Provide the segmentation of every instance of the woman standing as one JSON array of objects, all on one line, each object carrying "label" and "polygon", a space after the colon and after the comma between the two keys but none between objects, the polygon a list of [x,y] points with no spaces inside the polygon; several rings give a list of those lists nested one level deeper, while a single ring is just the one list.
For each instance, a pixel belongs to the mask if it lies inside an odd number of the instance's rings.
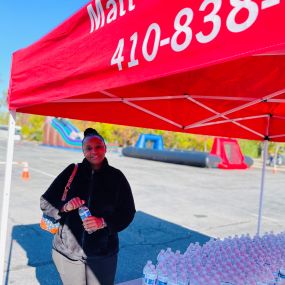
[{"label": "woman standing", "polygon": [[[61,201],[64,189],[74,168],[74,164],[70,165],[59,174],[41,198],[40,205],[43,213],[60,221],[60,229],[54,237],[52,255],[55,264],[64,285],[72,284],[85,285],[95,284],[108,285],[114,284],[117,262],[117,256],[119,248],[118,233],[127,227],[133,219],[135,214],[135,207],[131,189],[127,180],[121,171],[109,165],[105,157],[106,147],[103,137],[95,129],[89,128],[85,130],[82,145],[84,160],[78,165],[78,169],[64,202]],[[82,222],[78,212],[78,207],[86,205],[92,214]]]}]

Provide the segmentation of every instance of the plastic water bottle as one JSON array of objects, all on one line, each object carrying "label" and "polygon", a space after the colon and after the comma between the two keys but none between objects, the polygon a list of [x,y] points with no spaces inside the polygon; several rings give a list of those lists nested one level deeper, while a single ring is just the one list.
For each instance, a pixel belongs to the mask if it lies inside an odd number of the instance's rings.
[{"label": "plastic water bottle", "polygon": [[[86,220],[84,219],[86,218],[90,216],[91,216],[90,209],[89,211],[88,207],[83,205],[84,206],[79,207],[78,210],[79,215],[82,221]],[[93,231],[87,231],[90,235]]]},{"label": "plastic water bottle", "polygon": [[168,277],[166,270],[165,269],[163,270],[159,273],[158,273],[156,285],[167,285]]},{"label": "plastic water bottle", "polygon": [[157,273],[154,265],[152,263],[150,266],[150,270],[146,272],[146,274],[144,280],[144,284],[149,285],[155,285],[156,283],[157,277]]},{"label": "plastic water bottle", "polygon": [[180,285],[188,285],[189,283],[186,272],[184,270],[183,273],[182,271],[178,277],[177,284]]},{"label": "plastic water bottle", "polygon": [[149,259],[143,269],[143,276],[142,283],[143,285],[146,284],[146,276],[149,271],[151,271],[151,267],[150,266],[152,265],[152,261],[150,260]]},{"label": "plastic water bottle", "polygon": [[277,284],[280,285],[285,285],[285,271],[284,269],[280,269],[278,275],[278,279]]},{"label": "plastic water bottle", "polygon": [[178,285],[177,280],[177,274],[173,272],[172,273],[168,278],[168,280],[167,284],[170,285]]},{"label": "plastic water bottle", "polygon": [[84,219],[86,218],[90,216],[91,216],[91,214],[88,208],[89,207],[82,205],[84,206],[79,207],[78,211],[79,213],[79,215],[82,221],[86,220]]},{"label": "plastic water bottle", "polygon": [[163,248],[159,253],[157,257],[157,259],[158,263],[159,263],[163,262],[166,258],[165,254],[165,250]]}]

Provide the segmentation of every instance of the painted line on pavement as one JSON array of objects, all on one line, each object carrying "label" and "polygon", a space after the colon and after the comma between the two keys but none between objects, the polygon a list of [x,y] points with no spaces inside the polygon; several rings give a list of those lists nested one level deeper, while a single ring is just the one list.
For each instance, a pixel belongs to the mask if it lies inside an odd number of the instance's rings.
[{"label": "painted line on pavement", "polygon": [[[279,223],[281,222],[276,219],[272,218],[262,215],[262,219],[263,219],[273,222],[277,224],[281,224]],[[250,212],[251,216],[253,216],[257,218],[259,216],[257,214],[251,213]]]},{"label": "painted line on pavement", "polygon": [[56,176],[57,175],[53,175],[49,173],[43,171],[30,167],[28,168],[32,170],[35,172],[37,172],[41,174],[45,175],[49,177],[55,178]]}]

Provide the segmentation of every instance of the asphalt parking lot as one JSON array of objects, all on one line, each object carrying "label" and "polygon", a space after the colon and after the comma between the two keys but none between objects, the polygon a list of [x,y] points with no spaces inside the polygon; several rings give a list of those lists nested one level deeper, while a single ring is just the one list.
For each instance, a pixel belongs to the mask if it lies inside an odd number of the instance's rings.
[{"label": "asphalt parking lot", "polygon": [[[171,247],[175,250],[179,249],[183,252],[191,242],[205,243],[210,237],[225,237],[231,235],[247,233],[254,235],[256,231],[261,174],[261,168],[254,167],[248,170],[228,171],[216,169],[207,169],[124,157],[119,152],[108,152],[107,157],[111,165],[120,169],[125,173],[132,187],[137,210],[137,214],[131,226],[120,234],[120,248],[119,263],[116,279],[116,283],[132,280],[141,277],[143,265],[149,259],[154,260],[161,248]],[[42,231],[38,226],[41,215],[39,207],[39,198],[55,177],[67,164],[82,161],[82,156],[81,152],[41,146],[35,143],[15,142],[14,162],[21,162],[26,161],[29,165],[30,178],[27,182],[21,179],[22,165],[13,165],[9,221],[9,230],[6,254],[7,269],[6,284],[61,284],[50,257],[51,240],[52,236]],[[266,175],[263,216],[261,232],[272,231],[279,232],[284,230],[285,196],[284,192],[285,172],[267,170]],[[2,139],[0,143],[0,185],[3,185],[6,153],[6,141]]]}]

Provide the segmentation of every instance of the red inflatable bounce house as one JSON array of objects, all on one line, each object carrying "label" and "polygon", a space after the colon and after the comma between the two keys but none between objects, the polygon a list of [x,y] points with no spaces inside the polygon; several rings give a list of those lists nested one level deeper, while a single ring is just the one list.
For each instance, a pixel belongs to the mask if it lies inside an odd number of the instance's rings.
[{"label": "red inflatable bounce house", "polygon": [[218,168],[225,169],[246,169],[249,167],[248,166],[245,162],[245,158],[241,151],[240,147],[237,140],[236,139],[220,138],[215,138],[210,154],[219,156],[221,158],[221,162],[222,163],[218,164]]}]

